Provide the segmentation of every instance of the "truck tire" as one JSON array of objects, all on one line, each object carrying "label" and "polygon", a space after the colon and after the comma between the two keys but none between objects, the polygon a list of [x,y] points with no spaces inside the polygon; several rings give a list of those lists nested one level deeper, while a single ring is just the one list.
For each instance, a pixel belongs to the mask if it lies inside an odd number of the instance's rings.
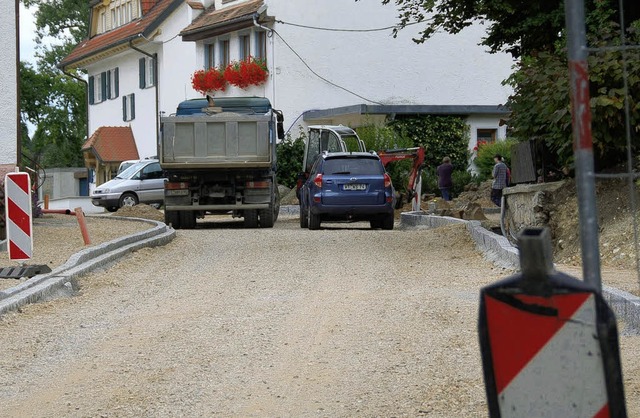
[{"label": "truck tire", "polygon": [[247,228],[257,228],[258,226],[258,211],[256,210],[245,210],[244,213],[244,226]]},{"label": "truck tire", "polygon": [[308,213],[308,226],[309,230],[318,230],[320,227],[321,222],[320,217],[319,215],[316,215],[312,213],[309,208]]},{"label": "truck tire", "polygon": [[271,205],[268,209],[262,209],[259,211],[260,223],[260,227],[263,228],[272,228],[275,222],[276,215],[274,209]]},{"label": "truck tire", "polygon": [[183,229],[194,229],[196,225],[196,213],[193,211],[181,211],[179,212],[180,220],[180,224]]},{"label": "truck tire", "polygon": [[165,220],[165,224],[170,225],[175,229],[180,229],[180,219],[179,212],[177,211],[167,211],[165,210],[164,216]]}]

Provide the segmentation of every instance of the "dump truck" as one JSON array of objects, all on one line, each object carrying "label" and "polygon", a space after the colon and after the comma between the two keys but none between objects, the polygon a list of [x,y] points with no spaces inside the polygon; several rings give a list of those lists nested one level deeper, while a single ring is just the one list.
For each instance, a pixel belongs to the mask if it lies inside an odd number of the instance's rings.
[{"label": "dump truck", "polygon": [[192,99],[180,103],[175,114],[161,118],[161,133],[158,145],[158,157],[166,178],[164,191],[165,221],[176,229],[193,229],[196,225],[196,219],[209,214],[226,214],[244,218],[244,225],[249,228],[271,228],[277,219],[280,199],[276,179],[276,139],[284,136],[282,113],[272,108],[268,99],[257,97],[239,97],[235,98],[215,98],[215,105],[211,106],[207,99]]}]

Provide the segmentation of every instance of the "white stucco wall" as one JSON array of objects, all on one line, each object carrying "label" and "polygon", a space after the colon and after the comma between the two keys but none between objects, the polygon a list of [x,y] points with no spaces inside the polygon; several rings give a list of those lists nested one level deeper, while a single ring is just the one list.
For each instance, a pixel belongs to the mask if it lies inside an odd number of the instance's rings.
[{"label": "white stucco wall", "polygon": [[17,164],[17,139],[18,135],[17,114],[18,105],[17,98],[17,89],[18,81],[16,64],[17,60],[16,19],[15,0],[5,0],[0,3],[0,38],[5,46],[0,57],[0,92],[0,132],[0,164]]},{"label": "white stucco wall", "polygon": [[[503,105],[511,91],[500,83],[509,75],[513,59],[507,54],[489,54],[478,44],[484,34],[484,28],[478,24],[464,30],[458,35],[438,34],[423,44],[417,44],[412,41],[423,26],[417,25],[402,30],[397,38],[393,38],[390,30],[362,33],[322,31],[275,23],[274,27],[279,34],[268,40],[268,55],[271,78],[262,90],[276,107],[285,111],[286,127],[305,111],[366,103],[440,105]],[[268,15],[287,22],[319,27],[332,28],[366,29],[392,26],[397,23],[397,9],[392,5],[382,5],[380,0],[364,0],[357,2],[340,2],[339,7],[311,0],[266,0]],[[285,40],[315,72],[336,84],[361,96],[357,96],[330,84],[313,74],[285,43]],[[231,59],[238,59],[237,34],[231,34]],[[202,62],[202,49],[198,48],[197,64]],[[233,95],[238,93],[233,89],[219,95]]]},{"label": "white stucco wall", "polygon": [[[114,68],[119,67],[119,98],[89,106],[89,130],[91,134],[101,126],[131,126],[141,158],[157,155],[156,87],[139,88],[139,77],[138,60],[146,55],[132,49],[129,50],[114,57],[102,60],[88,67],[88,73],[92,75]],[[158,53],[158,73],[159,97],[158,112],[174,113],[178,103],[188,98],[195,97],[190,82],[190,77],[194,70],[195,54],[195,43],[183,43],[176,34],[190,23],[190,9],[185,3],[171,14],[160,27],[160,34],[146,43],[136,47],[150,54]],[[122,119],[122,96],[135,93],[135,120],[126,122]]]}]

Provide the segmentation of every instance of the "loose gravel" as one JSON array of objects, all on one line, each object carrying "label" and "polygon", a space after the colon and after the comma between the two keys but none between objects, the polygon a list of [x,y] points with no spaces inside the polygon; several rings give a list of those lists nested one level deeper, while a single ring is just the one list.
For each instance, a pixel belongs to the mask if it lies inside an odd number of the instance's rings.
[{"label": "loose gravel", "polygon": [[[247,230],[227,221],[192,231],[180,231],[172,242],[163,247],[137,251],[115,265],[80,279],[80,292],[75,297],[32,305],[0,318],[0,399],[4,416],[127,416],[294,416],[299,417],[382,416],[487,417],[476,326],[479,288],[504,276],[506,272],[487,263],[474,249],[463,226],[450,226],[432,230],[371,231],[366,224],[339,224],[317,231],[301,230],[294,218],[283,217],[273,229]],[[639,371],[635,365],[640,346],[640,337],[621,337],[630,416],[640,416]]]}]

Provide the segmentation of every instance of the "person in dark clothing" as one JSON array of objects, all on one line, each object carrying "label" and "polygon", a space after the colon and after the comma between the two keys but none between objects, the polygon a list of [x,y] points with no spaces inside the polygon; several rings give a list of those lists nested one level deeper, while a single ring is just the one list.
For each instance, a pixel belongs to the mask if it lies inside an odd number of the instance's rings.
[{"label": "person in dark clothing", "polygon": [[497,206],[501,206],[501,202],[503,190],[507,185],[507,171],[508,169],[505,163],[504,163],[500,154],[496,154],[494,157],[495,164],[492,172],[493,182],[492,181],[491,199]]},{"label": "person in dark clothing", "polygon": [[451,201],[451,187],[453,186],[452,179],[453,166],[449,157],[443,157],[442,164],[438,166],[436,172],[438,179],[438,186],[441,192],[442,198],[446,201]]}]

